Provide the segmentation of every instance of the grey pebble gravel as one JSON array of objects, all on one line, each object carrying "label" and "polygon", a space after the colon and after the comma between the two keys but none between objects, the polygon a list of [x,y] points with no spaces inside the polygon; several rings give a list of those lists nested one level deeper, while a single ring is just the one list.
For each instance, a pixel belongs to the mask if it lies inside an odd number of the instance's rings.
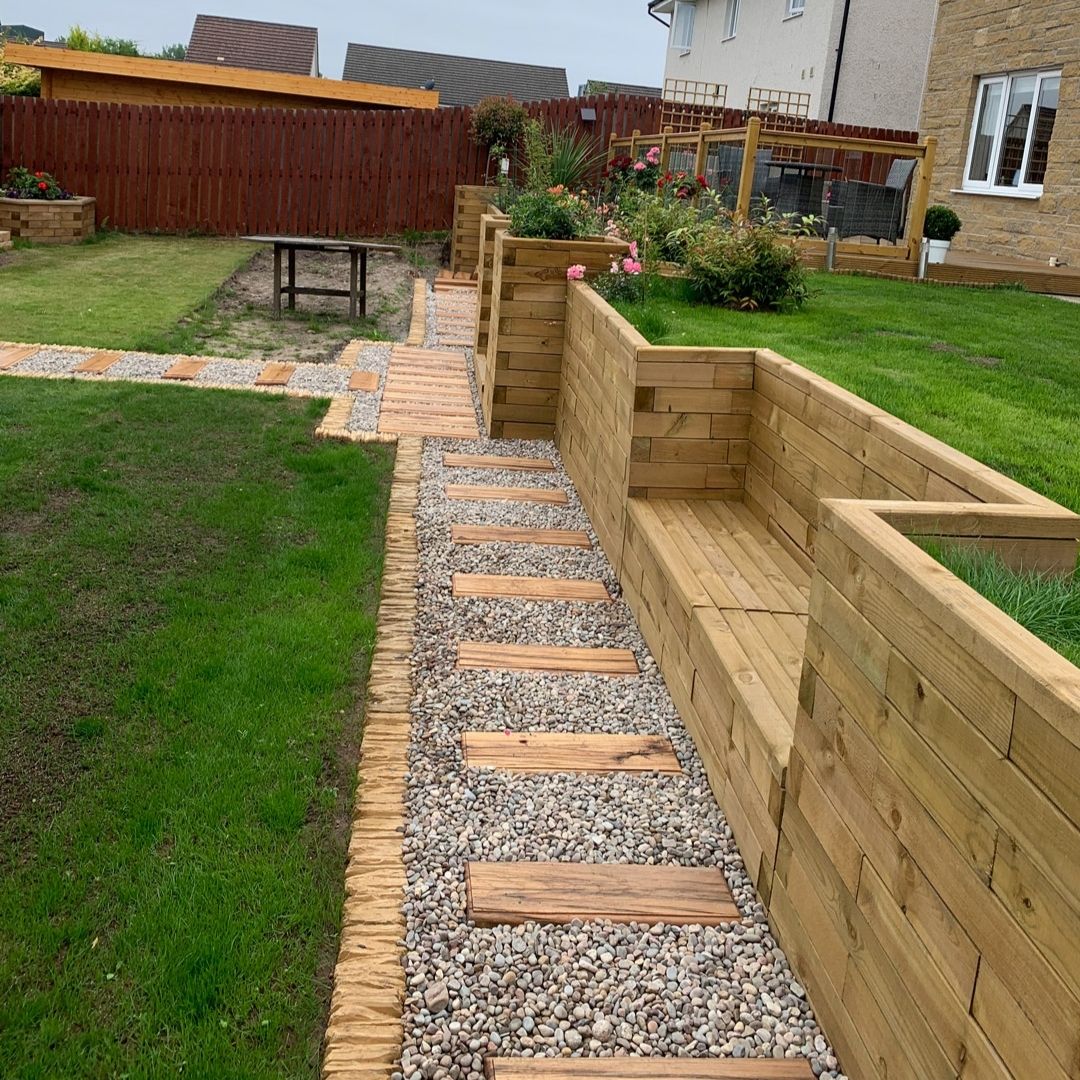
[{"label": "grey pebble gravel", "polygon": [[373,431],[377,429],[379,411],[392,347],[392,343],[376,343],[366,345],[359,351],[355,370],[372,371],[380,375],[379,388],[374,392],[360,392],[356,394],[346,429],[350,431]]},{"label": "grey pebble gravel", "polygon": [[288,389],[309,391],[318,394],[334,395],[346,393],[351,370],[345,367],[322,364],[305,364],[298,366],[286,385]]},{"label": "grey pebble gravel", "polygon": [[83,361],[88,355],[84,352],[75,352],[66,350],[45,348],[27,357],[16,365],[14,370],[20,373],[59,375],[70,373],[74,367]]},{"label": "grey pebble gravel", "polygon": [[210,360],[193,380],[194,384],[208,384],[244,387],[254,387],[256,378],[266,365],[262,362],[223,360]]},{"label": "grey pebble gravel", "polygon": [[136,353],[127,353],[108,369],[106,377],[114,379],[147,380],[158,380],[180,358],[176,356],[166,356]]},{"label": "grey pebble gravel", "polygon": [[[452,521],[592,530],[553,446],[542,442],[426,440],[417,520],[420,555],[405,860],[408,868],[404,1050],[399,1075],[404,1080],[480,1080],[485,1054],[537,1056],[622,1054],[808,1058],[816,1075],[837,1078],[836,1062],[776,941],[744,868],[730,829],[709,788],[704,769],[598,544],[589,551],[533,545],[453,545],[448,538]],[[596,922],[476,928],[466,916],[464,862],[474,860],[607,861],[721,867],[744,918],[715,928]],[[668,734],[684,769],[677,777],[648,774],[511,774],[463,768],[461,732],[472,729]],[[633,679],[455,670],[456,644],[464,639],[632,648],[643,670]],[[564,576],[604,580],[614,600],[607,604],[521,602],[451,597],[450,580],[455,571]],[[448,501],[443,493],[447,482],[522,487],[556,487],[568,492],[567,506]],[[441,457],[445,451],[548,457],[561,466],[557,473],[445,468]]]}]

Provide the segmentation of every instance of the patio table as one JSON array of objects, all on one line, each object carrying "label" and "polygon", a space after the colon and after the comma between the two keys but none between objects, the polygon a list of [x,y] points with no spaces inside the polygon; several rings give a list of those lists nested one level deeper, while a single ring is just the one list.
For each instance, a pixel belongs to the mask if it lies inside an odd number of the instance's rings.
[{"label": "patio table", "polygon": [[[349,298],[349,318],[353,320],[366,315],[366,285],[368,252],[400,252],[400,246],[347,240],[264,235],[249,235],[242,239],[260,243],[272,244],[274,248],[274,265],[273,310],[275,317],[280,317],[282,293],[288,297],[288,309],[295,310],[297,295],[343,296]],[[302,287],[296,285],[296,254],[299,250],[348,253],[350,261],[350,281],[348,290],[319,287]],[[288,284],[282,285],[282,252],[288,254]]]},{"label": "patio table", "polygon": [[842,167],[833,164],[796,161],[768,161],[768,168],[779,171],[779,189],[776,208],[782,213],[820,214],[826,178],[843,172]]}]

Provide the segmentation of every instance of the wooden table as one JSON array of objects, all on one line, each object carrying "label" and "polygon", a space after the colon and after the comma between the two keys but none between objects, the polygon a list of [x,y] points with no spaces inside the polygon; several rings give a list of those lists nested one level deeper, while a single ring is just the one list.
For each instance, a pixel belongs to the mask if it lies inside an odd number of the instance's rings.
[{"label": "wooden table", "polygon": [[[342,296],[349,298],[349,318],[353,320],[366,315],[366,285],[368,253],[372,251],[397,252],[401,250],[399,246],[355,241],[301,237],[254,235],[242,239],[274,245],[274,258],[273,312],[276,318],[281,316],[281,297],[284,293],[288,298],[287,306],[291,310],[296,309],[296,295]],[[301,287],[296,285],[296,252],[301,250],[310,251],[348,253],[350,261],[350,281],[348,290],[317,287]],[[282,285],[282,252],[288,254],[288,284]]]}]

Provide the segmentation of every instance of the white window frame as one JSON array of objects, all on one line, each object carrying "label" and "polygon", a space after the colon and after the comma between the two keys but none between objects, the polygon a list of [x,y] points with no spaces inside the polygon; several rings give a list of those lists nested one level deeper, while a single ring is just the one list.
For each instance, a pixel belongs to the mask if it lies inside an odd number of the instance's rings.
[{"label": "white window frame", "polygon": [[805,0],[787,0],[787,13],[786,17],[790,18],[802,15],[805,9]]},{"label": "white window frame", "polygon": [[[1036,128],[1035,120],[1043,82],[1047,78],[1061,77],[1061,69],[1025,70],[984,76],[979,79],[969,131],[969,140],[960,191],[965,192],[1035,199],[1043,194],[1044,185],[1024,182],[1030,159],[1031,148]],[[1013,186],[999,185],[995,182],[999,169],[1009,102],[1014,80],[1032,76],[1036,79],[1033,92],[1032,107],[1019,173],[1022,182]],[[975,151],[976,131],[986,88],[995,84],[1001,86],[1002,92],[999,114],[993,133],[986,180],[971,180],[969,176]]]},{"label": "white window frame", "polygon": [[722,40],[730,40],[736,37],[738,21],[740,10],[740,0],[726,0],[726,5],[724,13],[724,27]]},{"label": "white window frame", "polygon": [[693,0],[679,0],[673,5],[669,47],[688,53],[692,47],[695,26],[696,4]]}]

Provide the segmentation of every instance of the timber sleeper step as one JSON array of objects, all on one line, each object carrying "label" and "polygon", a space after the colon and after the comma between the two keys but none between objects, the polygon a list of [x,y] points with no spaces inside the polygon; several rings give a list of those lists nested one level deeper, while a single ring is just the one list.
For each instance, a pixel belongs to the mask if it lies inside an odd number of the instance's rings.
[{"label": "timber sleeper step", "polygon": [[526,471],[555,471],[555,464],[547,459],[513,456],[455,453],[443,453],[443,465],[447,467],[502,469]]},{"label": "timber sleeper step", "polygon": [[446,488],[447,499],[462,501],[516,501],[560,505],[568,504],[567,494],[560,489],[548,488],[526,488],[474,485],[448,484]]},{"label": "timber sleeper step", "polygon": [[516,773],[568,772],[595,773],[621,772],[679,774],[681,767],[669,739],[660,735],[581,734],[552,732],[495,732],[467,731],[462,734],[462,751],[466,767],[494,769]]},{"label": "timber sleeper step", "polygon": [[615,675],[638,675],[640,670],[633,652],[627,649],[533,645],[520,645],[480,642],[461,642],[458,646],[457,668],[462,669],[487,669],[559,674],[569,673]]},{"label": "timber sleeper step", "polygon": [[484,1064],[485,1080],[667,1080],[813,1080],[814,1074],[806,1058],[780,1059],[748,1058],[744,1059],[643,1057],[618,1056],[614,1057],[527,1058],[487,1057]]},{"label": "timber sleeper step", "polygon": [[0,349],[0,371],[8,370],[12,368],[23,360],[33,355],[40,350],[36,347],[9,347]]},{"label": "timber sleeper step", "polygon": [[103,374],[120,360],[124,353],[120,351],[100,350],[87,356],[73,369],[73,373],[86,374]]},{"label": "timber sleeper step", "polygon": [[163,373],[162,378],[167,380],[186,381],[194,379],[207,365],[208,361],[188,358],[179,360]]},{"label": "timber sleeper step", "polygon": [[587,533],[581,530],[545,529],[538,529],[509,526],[478,526],[455,524],[451,526],[452,543],[461,544],[504,543],[518,543],[591,549],[592,543]]},{"label": "timber sleeper step", "polygon": [[255,382],[256,386],[286,386],[296,369],[296,365],[280,362],[269,362],[258,375]]},{"label": "timber sleeper step", "polygon": [[503,862],[466,861],[467,913],[478,926],[513,925],[532,921],[545,924],[563,924],[573,921],[603,919],[624,924],[629,922],[716,925],[741,919],[722,871],[718,868],[665,865],[507,861]]},{"label": "timber sleeper step", "polygon": [[455,573],[452,578],[452,594],[456,597],[468,597],[597,602],[610,602],[611,598],[603,582],[595,579],[573,579],[563,578]]}]

